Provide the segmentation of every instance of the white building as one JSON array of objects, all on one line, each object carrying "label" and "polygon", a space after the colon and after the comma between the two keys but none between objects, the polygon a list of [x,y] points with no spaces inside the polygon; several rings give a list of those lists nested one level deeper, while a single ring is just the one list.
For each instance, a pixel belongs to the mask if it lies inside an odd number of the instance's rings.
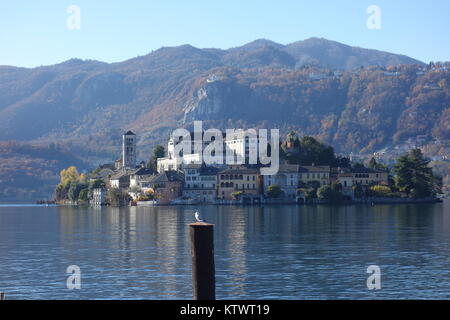
[{"label": "white building", "polygon": [[[256,130],[236,130],[234,134],[223,136],[223,140],[222,155],[212,154],[213,158],[207,164],[219,167],[226,164],[257,164],[258,158],[258,149],[259,141]],[[203,155],[204,150],[212,141],[205,141],[202,133],[202,140],[196,143],[201,143],[201,147],[196,148],[201,150],[201,154],[198,153],[195,147],[194,133],[191,133],[191,146],[187,153],[176,155],[175,148],[176,144],[172,136],[169,138],[167,146],[167,157],[157,159],[157,169],[160,174],[165,171],[178,170],[182,170],[185,165],[192,164],[201,164],[205,162]]]},{"label": "white building", "polygon": [[264,192],[267,193],[269,187],[273,185],[278,185],[283,192],[285,198],[289,198],[295,200],[296,198],[298,186],[299,176],[299,165],[280,164],[280,166],[277,175],[270,175],[264,176]]},{"label": "white building", "polygon": [[93,196],[91,201],[91,205],[96,206],[101,206],[106,204],[106,190],[102,188],[95,188],[97,189],[93,189]]}]

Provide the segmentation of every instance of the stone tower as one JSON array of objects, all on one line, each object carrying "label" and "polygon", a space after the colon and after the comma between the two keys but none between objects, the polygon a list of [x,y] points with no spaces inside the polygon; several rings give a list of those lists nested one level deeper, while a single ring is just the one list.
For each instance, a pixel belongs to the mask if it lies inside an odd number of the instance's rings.
[{"label": "stone tower", "polygon": [[125,168],[135,168],[136,166],[136,136],[132,131],[128,131],[123,135],[122,150],[122,167]]}]

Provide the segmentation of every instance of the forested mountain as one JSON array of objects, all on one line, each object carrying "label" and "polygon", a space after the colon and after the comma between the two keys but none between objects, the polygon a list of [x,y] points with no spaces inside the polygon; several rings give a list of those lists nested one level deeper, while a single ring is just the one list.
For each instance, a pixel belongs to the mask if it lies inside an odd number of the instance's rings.
[{"label": "forested mountain", "polygon": [[0,201],[46,199],[50,199],[54,189],[55,185],[59,180],[59,174],[62,169],[72,165],[77,166],[80,170],[87,169],[87,164],[76,157],[69,152],[62,150],[57,145],[45,146],[30,145],[26,143],[8,142],[0,142]]},{"label": "forested mountain", "polygon": [[[258,40],[240,47],[227,50],[213,49],[200,49],[187,45],[163,48],[146,55],[118,63],[109,64],[95,61],[73,59],[60,64],[29,69],[4,66],[0,68],[0,140],[39,141],[83,141],[83,145],[90,145],[89,141],[102,141],[107,147],[122,130],[130,128],[138,131],[142,144],[152,144],[152,139],[161,140],[172,128],[182,125],[184,120],[193,120],[196,114],[203,118],[201,110],[210,104],[222,121],[239,119],[251,126],[268,125],[299,127],[302,132],[318,135],[329,140],[345,140],[346,149],[359,149],[372,145],[374,138],[386,143],[377,130],[389,127],[389,133],[413,134],[405,121],[411,121],[403,112],[410,108],[419,108],[406,99],[433,99],[431,104],[445,102],[446,91],[423,93],[421,88],[429,82],[434,84],[448,77],[447,73],[428,74],[421,77],[416,76],[414,68],[399,77],[385,77],[382,69],[392,65],[409,64],[424,65],[419,61],[403,56],[378,51],[352,47],[324,39],[312,38],[283,46],[268,40]],[[385,124],[376,124],[377,119],[363,114],[368,110],[385,119],[383,111],[390,113]],[[326,74],[327,78],[317,83],[313,73]],[[433,120],[441,120],[442,110],[434,110]],[[342,70],[342,77],[328,77],[335,70]],[[348,132],[344,128],[351,126],[352,120],[359,124]],[[429,131],[435,128],[428,123],[420,131]],[[208,77],[215,74],[222,76],[207,83]],[[368,66],[378,66],[377,70],[367,69]],[[196,100],[201,100],[201,105],[196,107]],[[386,87],[391,93],[385,92]]]},{"label": "forested mountain", "polygon": [[112,64],[97,61],[73,59],[59,64],[28,69],[0,65],[0,141],[18,141],[44,144],[57,143],[90,162],[101,159],[110,160],[117,156],[122,131],[132,129],[139,135],[140,159],[148,158],[153,145],[164,142],[173,129],[182,126],[189,127],[193,120],[204,120],[204,127],[232,128],[249,127],[280,128],[284,134],[293,129],[302,134],[314,136],[334,146],[337,152],[370,152],[423,134],[429,139],[450,139],[450,75],[447,64],[427,65],[405,56],[354,47],[323,39],[312,38],[283,46],[268,40],[257,40],[243,46],[226,50],[196,48],[189,45],[162,48],[143,56]]}]

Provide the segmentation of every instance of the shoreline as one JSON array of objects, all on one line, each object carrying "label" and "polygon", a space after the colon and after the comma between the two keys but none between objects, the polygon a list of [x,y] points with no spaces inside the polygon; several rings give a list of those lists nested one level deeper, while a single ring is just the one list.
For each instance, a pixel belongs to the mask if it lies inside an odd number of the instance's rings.
[{"label": "shoreline", "polygon": [[92,206],[86,203],[80,204],[57,203],[51,204],[27,203],[22,203],[6,202],[0,203],[0,207],[70,207],[90,207],[94,208],[105,207],[117,208],[132,207],[159,207],[182,206],[238,206],[242,207],[251,206],[313,206],[335,206],[368,205],[368,206],[394,204],[433,204],[442,203],[450,199],[450,198],[417,199],[393,198],[374,198],[372,199],[368,199],[345,201],[338,203],[331,203],[315,201],[312,202],[302,203],[279,201],[264,201],[260,203],[242,203],[242,201],[230,200],[226,202],[222,201],[219,203],[187,203],[179,203],[181,202],[166,204],[153,204],[118,206],[103,205],[101,206]]}]

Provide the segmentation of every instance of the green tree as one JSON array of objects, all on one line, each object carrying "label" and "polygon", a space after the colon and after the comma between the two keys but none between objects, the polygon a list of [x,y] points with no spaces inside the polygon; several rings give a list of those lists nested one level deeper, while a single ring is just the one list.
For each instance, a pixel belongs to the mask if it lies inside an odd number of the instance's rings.
[{"label": "green tree", "polygon": [[376,186],[371,186],[369,189],[371,195],[377,197],[388,197],[392,195],[392,191],[388,186],[378,185],[374,185]]},{"label": "green tree", "polygon": [[387,168],[386,166],[382,164],[377,162],[375,158],[372,157],[369,162],[368,165],[369,168],[381,170],[386,170]]},{"label": "green tree", "polygon": [[275,198],[279,198],[283,193],[283,192],[280,187],[281,186],[275,185],[270,185],[267,190],[267,194],[268,198],[275,199]]},{"label": "green tree", "polygon": [[354,184],[352,188],[355,198],[362,198],[366,195],[365,194],[363,187],[359,184]]},{"label": "green tree", "polygon": [[343,196],[341,192],[342,188],[341,184],[337,182],[332,183],[334,184],[321,186],[317,191],[317,197],[319,200],[331,203],[340,203],[342,200]]},{"label": "green tree", "polygon": [[131,201],[131,197],[129,196],[127,192],[122,192],[120,189],[116,188],[110,188],[107,193],[107,200],[110,204],[111,205],[116,207],[125,206]]},{"label": "green tree", "polygon": [[374,169],[376,169],[378,164],[375,158],[373,157],[372,157],[369,162],[368,167]]},{"label": "green tree", "polygon": [[68,194],[67,192],[68,198],[69,200],[74,201],[78,200],[79,195],[81,191],[82,190],[87,187],[86,185],[82,184],[77,181],[72,181],[68,190]]},{"label": "green tree", "polygon": [[330,165],[334,164],[336,160],[333,148],[323,143],[318,141],[312,137],[307,136],[300,138],[300,144],[299,165],[309,165],[313,164],[320,165]]},{"label": "green tree", "polygon": [[231,192],[231,196],[233,200],[237,200],[241,197],[240,196],[244,194],[242,191],[236,191],[232,193]]},{"label": "green tree", "polygon": [[[306,136],[298,139],[292,131],[287,137],[287,140],[281,145],[280,156],[284,157],[288,164],[313,165],[311,164],[320,165],[334,165],[337,161],[335,156],[334,149],[330,146],[318,141],[312,137]],[[295,153],[287,152],[287,145],[292,145],[295,149]]]},{"label": "green tree", "polygon": [[152,155],[150,159],[147,164],[147,167],[151,169],[152,169],[153,173],[157,171],[157,159],[159,158],[163,158],[165,155],[165,150],[164,146],[160,145],[156,145],[153,150]]},{"label": "green tree", "polygon": [[323,185],[325,186],[321,186],[317,191],[317,198],[322,201],[331,201],[332,195],[332,191],[331,186],[327,185]]},{"label": "green tree", "polygon": [[343,197],[342,190],[343,188],[340,182],[333,182],[331,185],[332,193],[332,197],[331,202],[334,203],[339,203],[342,201]]},{"label": "green tree", "polygon": [[429,160],[425,159],[420,149],[413,149],[408,153],[399,157],[394,167],[395,178],[394,176],[396,186],[400,191],[404,192],[409,196],[415,198],[420,198],[434,196],[439,188],[439,179],[433,175],[432,169],[429,165]]},{"label": "green tree", "polygon": [[82,189],[79,193],[78,198],[79,201],[86,202],[88,201],[88,195],[89,191],[88,188],[86,188]]}]

